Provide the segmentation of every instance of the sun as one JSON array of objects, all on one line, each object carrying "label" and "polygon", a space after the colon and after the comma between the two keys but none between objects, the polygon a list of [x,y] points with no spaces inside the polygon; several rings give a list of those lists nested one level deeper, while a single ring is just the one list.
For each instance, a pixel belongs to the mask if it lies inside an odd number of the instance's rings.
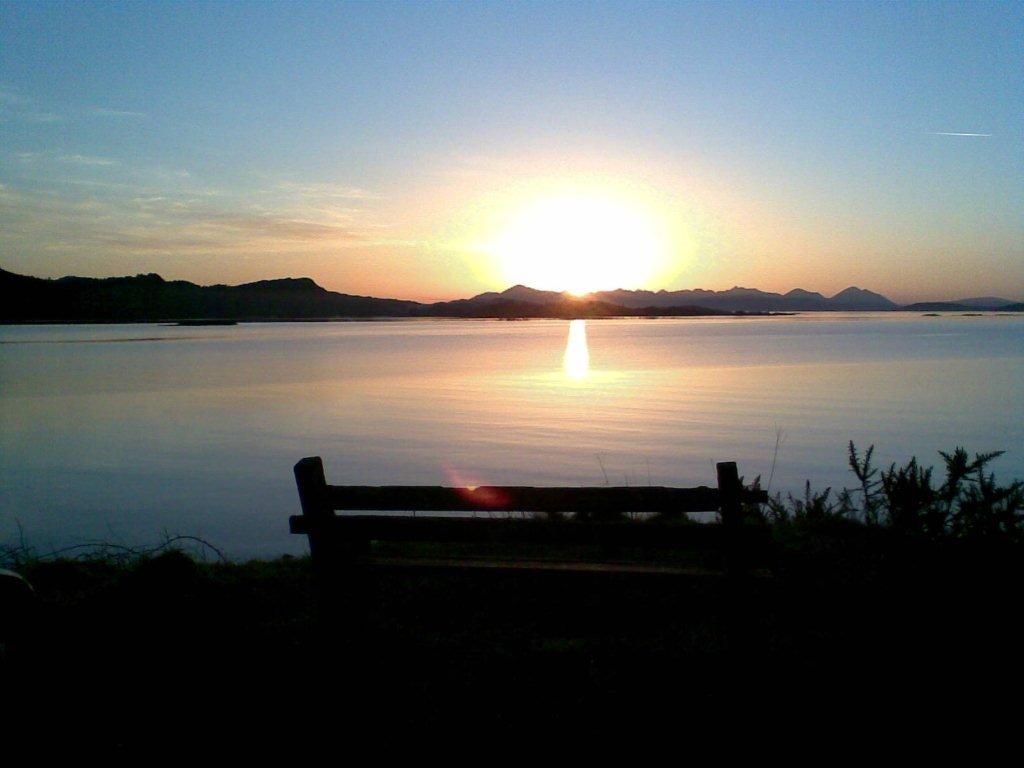
[{"label": "sun", "polygon": [[640,205],[608,195],[592,194],[573,194],[541,198],[524,205],[509,216],[502,231],[489,243],[488,250],[496,260],[508,284],[524,284],[537,289],[567,291],[579,295],[598,290],[641,287],[651,279],[668,257],[667,239],[657,217]]}]

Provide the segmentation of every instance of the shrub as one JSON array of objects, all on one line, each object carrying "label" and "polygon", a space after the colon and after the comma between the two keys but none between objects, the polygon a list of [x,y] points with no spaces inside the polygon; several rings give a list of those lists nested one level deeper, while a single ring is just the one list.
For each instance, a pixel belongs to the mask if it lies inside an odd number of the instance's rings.
[{"label": "shrub", "polygon": [[972,460],[964,448],[958,446],[952,453],[940,452],[946,477],[940,485],[935,485],[933,468],[921,466],[915,456],[902,466],[892,463],[888,469],[880,469],[873,464],[874,445],[861,455],[851,440],[848,451],[848,463],[859,485],[833,495],[830,487],[816,493],[808,480],[802,497],[776,495],[769,500],[765,516],[769,522],[784,523],[840,518],[856,520],[868,526],[881,526],[900,533],[933,538],[1024,538],[1024,481],[1017,480],[1000,486],[987,466],[1003,452],[977,453]]}]

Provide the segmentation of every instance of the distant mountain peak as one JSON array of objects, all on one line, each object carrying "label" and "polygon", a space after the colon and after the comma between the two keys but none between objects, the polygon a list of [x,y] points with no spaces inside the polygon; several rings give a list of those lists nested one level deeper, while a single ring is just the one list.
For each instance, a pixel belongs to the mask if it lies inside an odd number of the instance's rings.
[{"label": "distant mountain peak", "polygon": [[762,291],[759,289],[740,286],[736,285],[726,291],[722,292],[722,293],[734,295],[766,295],[766,292]]},{"label": "distant mountain peak", "polygon": [[560,300],[566,295],[560,292],[535,289],[521,284],[517,284],[500,293],[501,298],[538,303],[549,303]]},{"label": "distant mountain peak", "polygon": [[841,296],[869,295],[878,296],[878,294],[866,289],[863,289],[857,286],[851,286],[844,289],[833,296],[833,298]]},{"label": "distant mountain peak", "polygon": [[241,288],[262,290],[311,291],[326,291],[311,278],[307,277],[301,277],[299,278],[283,278],[264,280],[243,284],[236,287]]},{"label": "distant mountain peak", "polygon": [[875,292],[855,286],[850,286],[831,297],[831,301],[837,304],[863,309],[873,308],[882,309],[894,309],[897,305],[887,298]]}]

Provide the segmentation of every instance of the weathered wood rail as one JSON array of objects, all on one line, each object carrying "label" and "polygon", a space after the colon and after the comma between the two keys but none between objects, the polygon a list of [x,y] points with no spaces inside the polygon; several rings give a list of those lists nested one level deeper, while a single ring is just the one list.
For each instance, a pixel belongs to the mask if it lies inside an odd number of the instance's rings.
[{"label": "weathered wood rail", "polygon": [[[589,545],[617,547],[684,548],[689,547],[734,550],[764,532],[741,525],[744,505],[767,501],[767,493],[743,488],[735,462],[717,464],[717,487],[526,487],[484,486],[460,488],[423,486],[333,486],[326,483],[322,461],[318,456],[301,459],[294,467],[302,514],[290,518],[290,532],[308,536],[314,567],[321,573],[354,564],[431,565],[438,567],[532,567],[552,569],[552,564],[470,560],[450,557],[428,561],[388,561],[370,556],[370,542],[400,542]],[[499,517],[398,516],[373,514],[335,515],[336,511],[383,512],[454,512],[575,514],[571,519],[518,517],[506,513]],[[722,524],[685,525],[673,520],[691,512],[719,512]],[[622,520],[622,513],[656,513],[656,519],[640,521]],[[644,570],[634,564],[619,568],[625,572]],[[571,570],[573,563],[557,563],[558,570]],[[594,570],[594,563],[580,564],[581,570]],[[652,566],[651,572],[666,572],[664,567]]]}]

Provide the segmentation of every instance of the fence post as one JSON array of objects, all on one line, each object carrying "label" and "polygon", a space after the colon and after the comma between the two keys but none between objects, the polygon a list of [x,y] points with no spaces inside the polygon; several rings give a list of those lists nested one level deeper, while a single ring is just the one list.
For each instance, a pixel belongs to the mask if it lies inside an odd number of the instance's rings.
[{"label": "fence post", "polygon": [[721,462],[716,465],[719,496],[719,508],[725,536],[725,572],[731,576],[742,573],[745,568],[745,555],[742,537],[742,488],[739,478],[736,462]]},{"label": "fence post", "polygon": [[328,514],[332,511],[327,509],[326,488],[326,483],[322,460],[319,456],[302,458],[295,464],[294,469],[302,511],[304,515],[313,516]]},{"label": "fence post", "polygon": [[336,600],[345,569],[351,564],[351,551],[328,529],[315,524],[330,519],[335,515],[328,496],[328,489],[321,457],[315,456],[302,459],[293,467],[303,516],[309,518],[308,541],[310,549],[314,579],[319,602],[323,607]]},{"label": "fence post", "polygon": [[[311,520],[322,520],[332,515],[333,511],[329,506],[327,495],[327,487],[322,460],[319,456],[302,458],[294,467],[294,473],[297,485],[302,514]],[[319,567],[324,555],[321,536],[313,528],[308,535],[311,555],[315,566]]]},{"label": "fence post", "polygon": [[369,542],[360,540],[343,540],[328,527],[319,528],[316,522],[329,520],[335,516],[321,457],[305,457],[295,464],[294,470],[302,512],[311,522],[308,533],[319,623],[329,641],[357,642],[364,629],[366,609],[371,599],[370,591],[371,585],[357,565],[358,558],[368,550]]},{"label": "fence post", "polygon": [[739,478],[736,462],[721,462],[716,465],[719,496],[719,505],[722,523],[731,528],[738,526],[742,521],[742,488]]}]

